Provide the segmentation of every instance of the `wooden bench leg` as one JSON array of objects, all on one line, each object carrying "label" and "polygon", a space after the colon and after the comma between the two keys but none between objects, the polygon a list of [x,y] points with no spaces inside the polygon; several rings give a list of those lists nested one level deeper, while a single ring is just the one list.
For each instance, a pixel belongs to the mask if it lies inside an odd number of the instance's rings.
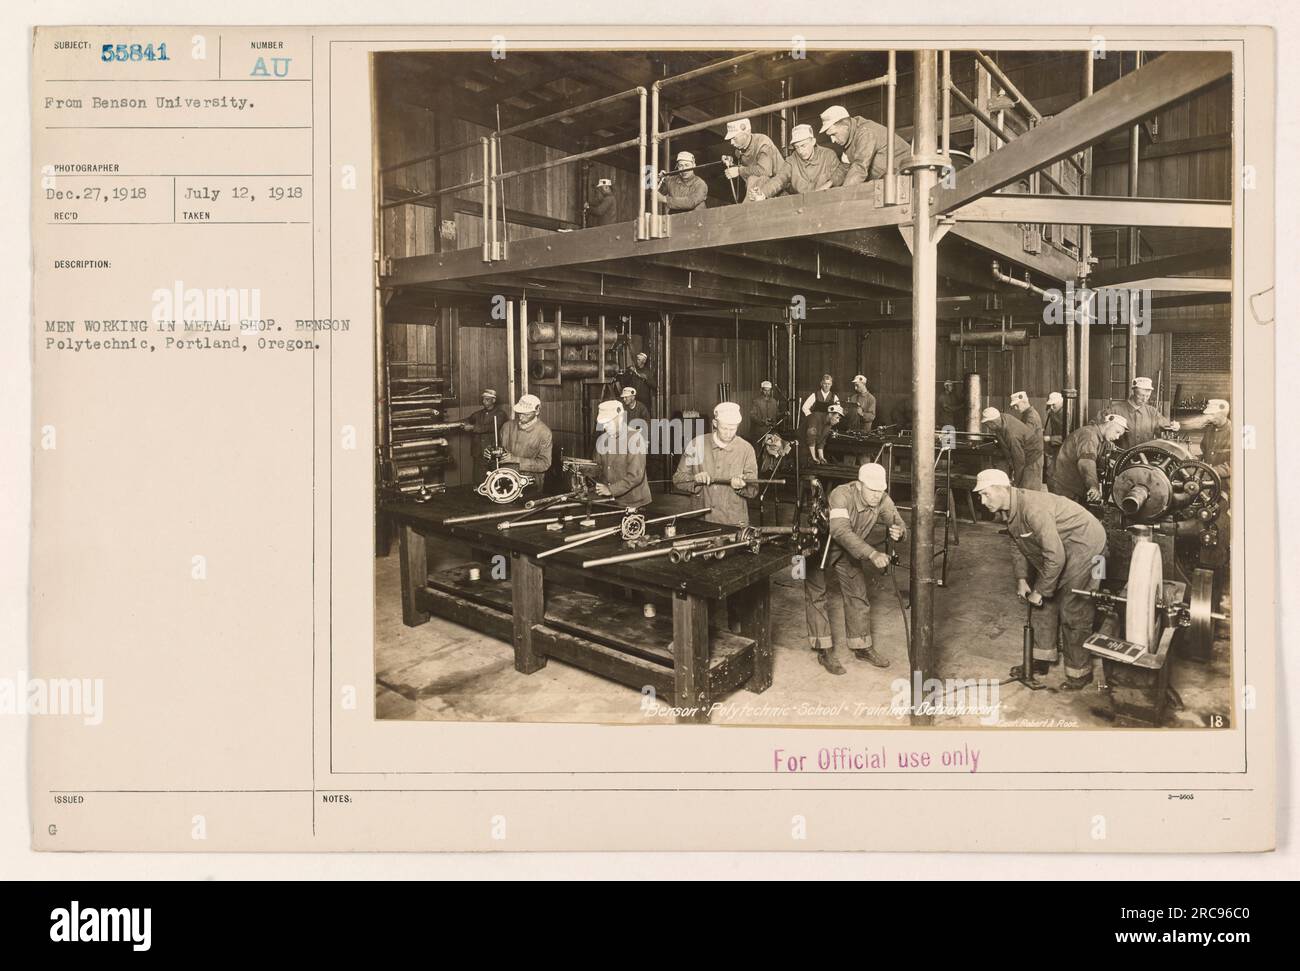
[{"label": "wooden bench leg", "polygon": [[709,662],[710,640],[708,620],[709,603],[704,599],[695,595],[678,593],[673,598],[673,615],[674,707],[690,711],[689,715],[679,717],[679,721],[708,722],[712,701],[709,680]]},{"label": "wooden bench leg", "polygon": [[512,593],[513,638],[516,670],[525,674],[534,673],[546,666],[546,657],[535,649],[533,641],[533,625],[543,623],[545,610],[543,584],[543,571],[540,565],[530,558],[513,552],[511,573]]},{"label": "wooden bench leg", "polygon": [[417,591],[427,586],[428,568],[425,537],[410,526],[402,525],[399,534],[399,550],[402,614],[404,625],[417,626],[429,621],[429,614],[419,609],[416,600]]},{"label": "wooden bench leg", "polygon": [[745,687],[749,692],[760,693],[768,689],[773,682],[774,651],[770,628],[770,578],[765,578],[749,587],[737,596],[739,600],[737,607],[741,614],[741,634],[754,640],[753,673]]}]

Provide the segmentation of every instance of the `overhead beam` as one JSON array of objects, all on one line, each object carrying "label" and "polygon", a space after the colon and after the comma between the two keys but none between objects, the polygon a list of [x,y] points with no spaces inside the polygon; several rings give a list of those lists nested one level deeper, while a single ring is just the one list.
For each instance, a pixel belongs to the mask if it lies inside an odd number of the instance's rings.
[{"label": "overhead beam", "polygon": [[383,281],[386,286],[397,286],[465,279],[509,272],[527,272],[551,266],[567,266],[607,260],[616,255],[638,256],[722,247],[744,243],[795,238],[869,227],[894,226],[908,218],[901,207],[875,207],[875,183],[868,183],[809,196],[780,197],[752,205],[730,206],[668,216],[671,236],[635,242],[633,222],[590,228],[570,234],[541,236],[510,242],[509,259],[485,264],[478,248],[395,259],[393,275]]},{"label": "overhead beam", "polygon": [[1158,291],[1185,292],[1205,292],[1230,293],[1232,288],[1232,279],[1204,277],[1154,277],[1130,282],[1126,285],[1127,289]]},{"label": "overhead beam", "polygon": [[1097,270],[1090,275],[1089,284],[1095,287],[1113,286],[1148,277],[1173,275],[1211,268],[1227,267],[1231,261],[1230,243],[1225,240],[1223,247],[1212,247],[1138,263]]},{"label": "overhead beam", "polygon": [[1205,51],[1201,52],[1169,52],[1041,124],[957,174],[954,187],[937,189],[933,196],[936,214],[948,213],[1090,145],[1115,130],[1124,127],[1230,74],[1232,56],[1226,52]]},{"label": "overhead beam", "polygon": [[994,193],[967,203],[951,214],[960,222],[1006,223],[1232,229],[1232,203],[1225,201],[1089,196],[1050,194],[1039,195]]}]

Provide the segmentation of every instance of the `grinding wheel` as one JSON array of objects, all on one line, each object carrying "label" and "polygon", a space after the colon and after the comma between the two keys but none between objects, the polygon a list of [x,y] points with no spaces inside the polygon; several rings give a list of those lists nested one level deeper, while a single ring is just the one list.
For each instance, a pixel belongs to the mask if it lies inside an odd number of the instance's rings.
[{"label": "grinding wheel", "polygon": [[1197,657],[1208,658],[1212,652],[1214,632],[1214,620],[1211,615],[1212,609],[1213,572],[1206,569],[1197,569],[1193,572],[1190,594],[1190,608],[1192,649]]},{"label": "grinding wheel", "polygon": [[1163,587],[1163,566],[1159,546],[1148,539],[1134,543],[1130,564],[1126,594],[1125,639],[1150,651],[1155,644],[1156,630],[1156,604]]}]

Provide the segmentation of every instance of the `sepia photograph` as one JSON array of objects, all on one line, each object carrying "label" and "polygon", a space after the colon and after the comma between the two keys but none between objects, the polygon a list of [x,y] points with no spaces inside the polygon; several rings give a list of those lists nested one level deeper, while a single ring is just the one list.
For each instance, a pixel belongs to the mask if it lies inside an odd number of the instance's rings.
[{"label": "sepia photograph", "polygon": [[[812,46],[796,35],[787,49],[511,46],[502,37],[485,51],[380,50],[370,53],[374,214],[374,717],[380,721],[1082,730],[1237,728],[1231,634],[1233,446],[1254,447],[1234,399],[1234,102],[1232,54],[1202,46],[1145,49],[1136,42],[937,49]],[[1271,322],[1271,294],[1240,294],[1250,320]]]}]

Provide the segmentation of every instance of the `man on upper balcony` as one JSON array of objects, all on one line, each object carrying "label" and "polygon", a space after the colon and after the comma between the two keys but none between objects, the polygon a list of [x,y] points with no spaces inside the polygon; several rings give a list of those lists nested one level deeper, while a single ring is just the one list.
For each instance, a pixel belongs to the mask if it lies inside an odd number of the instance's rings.
[{"label": "man on upper balcony", "polygon": [[584,205],[588,216],[588,225],[593,226],[602,226],[614,223],[617,219],[617,207],[612,185],[612,179],[608,178],[598,179],[592,199]]},{"label": "man on upper balcony", "polygon": [[695,157],[690,151],[680,151],[676,158],[676,172],[662,179],[661,185],[656,194],[658,201],[666,206],[670,212],[692,211],[704,208],[708,193],[708,184],[694,173],[696,164]]},{"label": "man on upper balcony", "polygon": [[763,180],[749,190],[746,201],[754,201],[782,194],[803,194],[841,185],[848,168],[831,149],[817,144],[811,125],[799,124],[792,131],[792,152],[779,166],[771,178]]},{"label": "man on upper balcony", "polygon": [[724,169],[724,174],[728,179],[743,178],[746,185],[746,202],[756,201],[754,192],[775,175],[782,162],[781,154],[774,143],[767,135],[752,132],[749,119],[744,118],[729,122],[724,136],[736,152],[733,164]]},{"label": "man on upper balcony", "polygon": [[[842,150],[841,160],[848,166],[842,185],[848,186],[882,178],[886,170],[888,128],[859,116],[851,116],[843,106],[835,105],[821,113],[821,133],[828,134],[832,142]],[[911,158],[911,147],[906,141],[894,135],[894,172],[898,173],[902,165]]]}]

